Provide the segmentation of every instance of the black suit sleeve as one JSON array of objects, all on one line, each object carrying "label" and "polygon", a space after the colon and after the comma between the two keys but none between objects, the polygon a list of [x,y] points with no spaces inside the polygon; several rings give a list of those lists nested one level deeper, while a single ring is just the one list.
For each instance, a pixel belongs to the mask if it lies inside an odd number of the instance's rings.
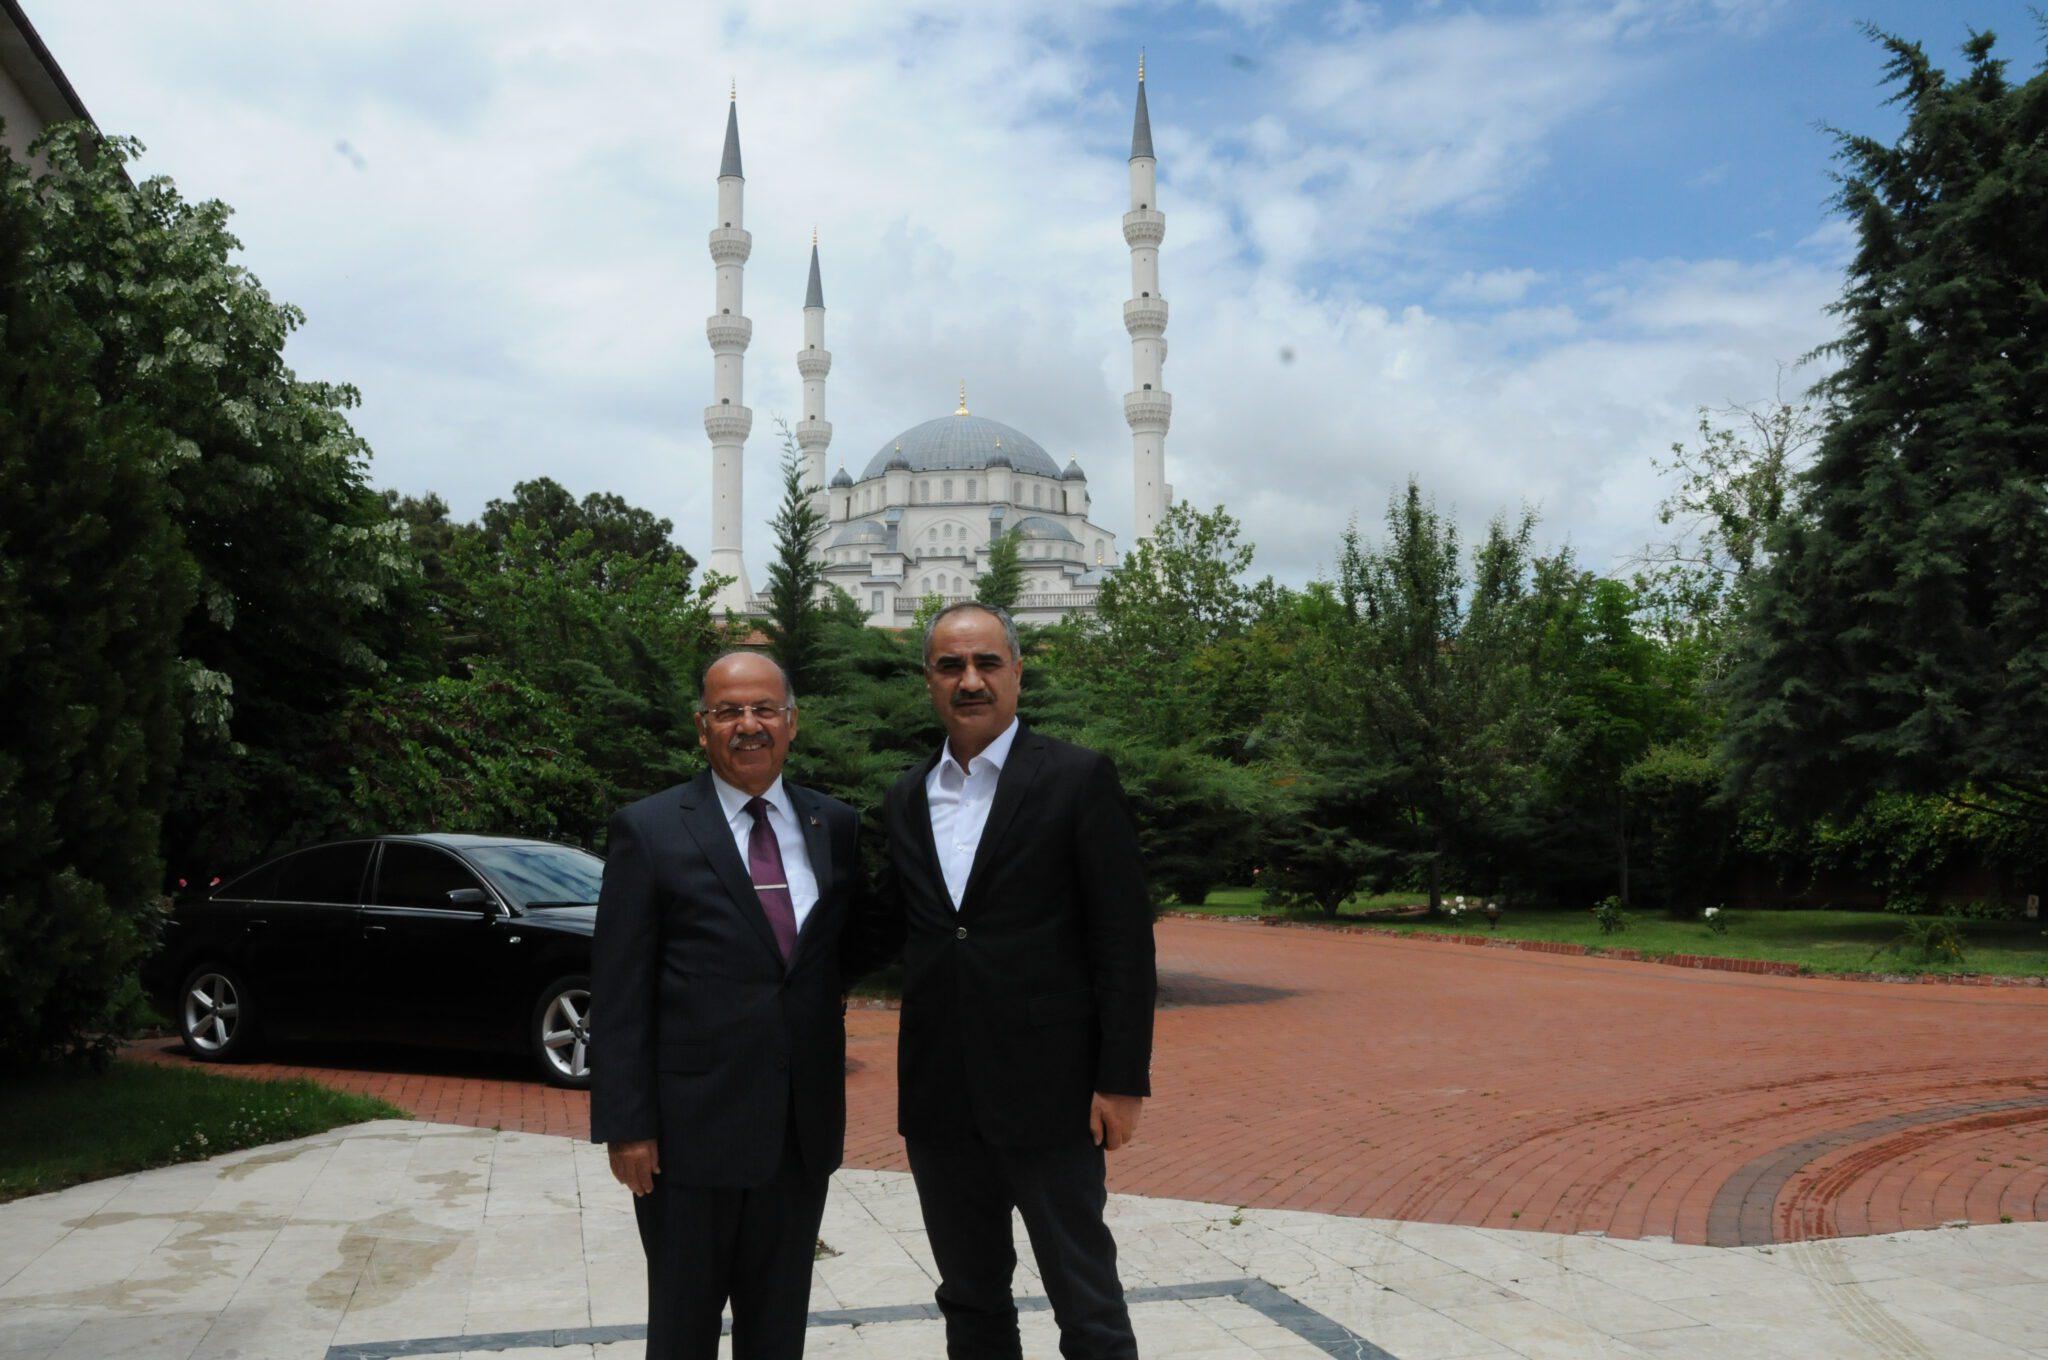
[{"label": "black suit sleeve", "polygon": [[1100,1032],[1100,1049],[1094,1089],[1105,1094],[1148,1096],[1156,981],[1152,916],[1135,821],[1111,761],[1098,755],[1083,772],[1076,824],[1075,852]]},{"label": "black suit sleeve", "polygon": [[[899,958],[906,936],[905,917],[892,860],[883,848],[878,880],[872,884],[867,876],[858,813],[854,814],[855,872],[853,879],[854,900],[848,926],[841,938],[841,973],[847,987]],[[887,825],[886,799],[883,825]]]},{"label": "black suit sleeve", "polygon": [[611,821],[592,951],[592,995],[597,1016],[592,1030],[591,1133],[593,1141],[611,1143],[656,1138],[658,1131],[655,1052],[660,948],[658,895],[648,851],[626,817],[616,814]]}]

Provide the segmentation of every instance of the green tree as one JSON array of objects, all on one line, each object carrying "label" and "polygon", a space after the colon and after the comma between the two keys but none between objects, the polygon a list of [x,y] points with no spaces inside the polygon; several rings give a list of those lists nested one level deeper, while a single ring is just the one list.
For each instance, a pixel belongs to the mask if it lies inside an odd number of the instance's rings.
[{"label": "green tree", "polygon": [[529,685],[486,665],[467,678],[441,677],[359,696],[348,714],[353,806],[364,828],[496,833],[510,831],[594,843],[618,798],[578,750],[576,724],[560,704]]},{"label": "green tree", "polygon": [[1839,365],[1820,386],[1828,407],[1815,463],[1800,479],[1800,507],[1775,538],[1731,683],[1727,749],[1734,788],[1760,792],[1790,819],[1853,809],[1878,789],[1959,796],[2037,825],[2048,822],[2048,515],[2048,205],[2048,73],[2012,85],[1987,33],[1966,43],[1967,74],[1953,81],[1914,43],[1875,33],[1889,55],[1888,75],[1907,118],[1896,143],[1842,132],[1840,207],[1854,220],[1859,241],[1843,297],[1833,307],[1843,332],[1822,351]]},{"label": "green tree", "polygon": [[771,525],[775,550],[767,572],[768,617],[764,625],[772,653],[800,694],[817,685],[824,656],[827,601],[823,559],[819,549],[828,522],[817,504],[817,489],[806,478],[804,458],[785,422],[782,426],[783,450],[783,497]]},{"label": "green tree", "polygon": [[189,720],[163,835],[177,862],[223,869],[344,823],[347,781],[340,724],[349,696],[392,670],[420,663],[417,620],[406,616],[401,587],[417,570],[403,532],[364,481],[368,450],[348,422],[354,389],[299,379],[283,361],[284,342],[304,318],[236,264],[225,204],[186,202],[167,178],[129,179],[138,144],[72,123],[48,130],[39,142],[50,166],[33,187],[42,208],[39,265],[95,332],[91,384],[101,404],[141,412],[174,442],[163,462],[164,494],[197,577],[198,607],[186,612],[179,643]]},{"label": "green tree", "polygon": [[1384,873],[1417,879],[1427,885],[1432,911],[1441,909],[1445,871],[1462,852],[1489,835],[1507,814],[1530,767],[1536,726],[1528,682],[1531,656],[1527,586],[1533,518],[1494,522],[1473,555],[1471,577],[1466,578],[1457,531],[1412,482],[1388,504],[1383,543],[1368,550],[1354,530],[1347,534],[1339,565],[1340,624],[1325,658],[1310,650],[1304,659],[1327,670],[1343,689],[1311,704],[1318,716],[1299,725],[1293,735],[1298,763],[1312,768],[1322,752],[1328,713],[1339,705],[1355,713],[1356,777],[1382,814],[1376,827],[1354,829],[1354,835],[1384,848]]},{"label": "green tree", "polygon": [[1016,534],[1013,530],[998,535],[991,540],[987,562],[976,584],[975,598],[979,603],[1008,610],[1014,609],[1024,583],[1022,564]]},{"label": "green tree", "polygon": [[671,541],[673,521],[631,504],[615,493],[593,492],[578,500],[565,488],[548,477],[515,483],[511,498],[489,500],[478,527],[492,547],[501,544],[514,524],[535,530],[539,541],[564,552],[572,541],[580,544],[583,553],[602,556],[619,565],[639,563],[665,565],[679,557],[686,572],[695,568],[694,559]]},{"label": "green tree", "polygon": [[159,855],[159,824],[175,769],[187,689],[176,659],[180,626],[192,603],[195,574],[167,505],[164,473],[180,453],[175,432],[147,404],[98,390],[101,345],[70,277],[52,261],[51,240],[66,234],[67,195],[43,192],[26,166],[0,147],[0,708],[8,717],[0,752],[0,1060],[1,1069],[67,1056],[104,1056],[125,985],[150,941],[164,868]]}]

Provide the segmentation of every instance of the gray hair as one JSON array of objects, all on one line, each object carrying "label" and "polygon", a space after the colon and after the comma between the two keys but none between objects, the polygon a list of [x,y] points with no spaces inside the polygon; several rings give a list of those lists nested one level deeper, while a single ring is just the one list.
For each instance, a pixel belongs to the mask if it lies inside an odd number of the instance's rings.
[{"label": "gray hair", "polygon": [[954,614],[970,610],[984,613],[996,619],[1002,626],[1012,660],[1021,660],[1021,648],[1015,624],[1009,613],[1003,607],[972,601],[960,601],[946,606],[933,615],[926,625],[923,637],[923,656],[925,663],[929,664],[935,630],[941,621]]},{"label": "gray hair", "polygon": [[721,653],[705,666],[700,674],[698,705],[700,709],[704,706],[708,689],[708,679],[710,671],[727,660],[737,657],[746,656],[758,657],[769,662],[776,670],[782,681],[786,704],[793,709],[797,706],[797,699],[787,671],[771,656],[764,652],[743,648],[732,648]]}]

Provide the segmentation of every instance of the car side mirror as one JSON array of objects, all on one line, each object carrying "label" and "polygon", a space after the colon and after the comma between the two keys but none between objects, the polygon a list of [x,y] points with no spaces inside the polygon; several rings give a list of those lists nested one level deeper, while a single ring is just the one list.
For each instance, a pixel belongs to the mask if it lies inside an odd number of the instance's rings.
[{"label": "car side mirror", "polygon": [[457,907],[486,908],[491,905],[489,896],[484,890],[477,888],[463,888],[449,891],[447,897],[451,905]]}]

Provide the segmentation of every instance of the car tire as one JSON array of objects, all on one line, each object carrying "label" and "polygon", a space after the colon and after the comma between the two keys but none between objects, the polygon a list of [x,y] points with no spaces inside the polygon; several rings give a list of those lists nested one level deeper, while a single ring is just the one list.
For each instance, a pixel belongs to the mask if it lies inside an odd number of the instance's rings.
[{"label": "car tire", "polygon": [[243,1060],[258,1047],[260,1014],[245,971],[237,965],[205,961],[186,974],[172,1011],[183,1045],[190,1056],[205,1063]]},{"label": "car tire", "polygon": [[572,1089],[589,1088],[588,1046],[590,1030],[590,980],[586,974],[569,974],[555,978],[540,990],[529,1017],[527,1031],[530,1053],[540,1075],[552,1085]]}]

